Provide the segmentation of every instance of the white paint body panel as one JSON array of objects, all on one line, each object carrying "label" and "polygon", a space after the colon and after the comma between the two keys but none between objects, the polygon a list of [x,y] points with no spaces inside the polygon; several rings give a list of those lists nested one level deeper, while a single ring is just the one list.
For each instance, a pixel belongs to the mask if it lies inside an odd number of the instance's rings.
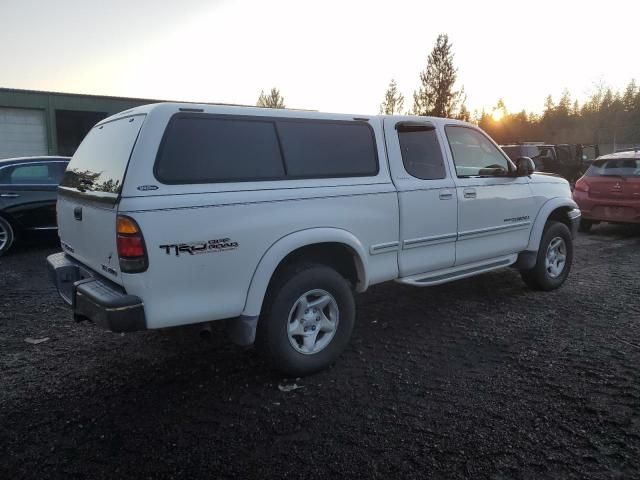
[{"label": "white paint body panel", "polygon": [[[456,248],[456,265],[461,265],[500,255],[520,252],[527,246],[532,222],[536,212],[530,186],[526,178],[456,178],[458,202],[458,238]],[[475,197],[468,199],[464,192],[475,191]]]},{"label": "white paint body panel", "polygon": [[[342,120],[353,120],[354,116],[253,108],[182,104],[163,104],[140,107],[115,116],[146,115],[128,166],[117,211],[135,219],[143,232],[149,261],[148,271],[135,274],[117,274],[126,291],[143,299],[148,328],[167,327],[246,315],[259,315],[270,279],[281,261],[295,249],[317,243],[336,242],[347,246],[353,255],[358,276],[357,291],[390,279],[418,285],[421,278],[430,278],[431,285],[479,273],[494,268],[496,260],[512,264],[520,251],[537,249],[539,223],[544,223],[554,207],[574,205],[566,181],[554,178],[527,178],[457,179],[443,126],[463,122],[433,118],[399,117],[366,117],[375,135],[380,168],[378,175],[367,177],[176,185],[164,185],[154,177],[153,166],[168,120],[182,108],[200,108],[204,113]],[[447,178],[433,181],[412,178],[403,167],[395,123],[409,119],[435,125],[446,164]],[[175,252],[161,245],[199,242],[227,238],[239,245],[236,249],[192,255]],[[86,254],[79,259],[97,271],[106,251],[115,248],[115,224],[112,235],[102,239],[88,237],[88,241],[103,242],[95,259]],[[71,227],[61,229],[62,242],[77,244],[80,233]],[[462,191],[473,183],[478,192],[476,202],[466,202]],[[528,217],[518,228],[503,229],[505,218]],[[74,206],[61,203],[66,215]],[[152,191],[137,188],[151,185],[158,188]],[[114,222],[113,213],[106,222]]]}]

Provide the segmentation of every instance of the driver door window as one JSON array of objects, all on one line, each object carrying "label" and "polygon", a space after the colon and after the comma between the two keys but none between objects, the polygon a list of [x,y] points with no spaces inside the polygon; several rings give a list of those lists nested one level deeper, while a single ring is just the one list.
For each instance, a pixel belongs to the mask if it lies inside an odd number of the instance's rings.
[{"label": "driver door window", "polygon": [[447,126],[445,130],[450,146],[458,178],[475,177],[484,177],[505,176],[510,172],[510,165],[508,160],[486,136],[472,128],[460,126]]}]

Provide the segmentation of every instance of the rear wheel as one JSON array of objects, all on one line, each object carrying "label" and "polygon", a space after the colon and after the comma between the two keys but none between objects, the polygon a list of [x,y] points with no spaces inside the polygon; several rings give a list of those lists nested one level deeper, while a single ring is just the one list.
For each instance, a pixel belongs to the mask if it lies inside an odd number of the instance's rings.
[{"label": "rear wheel", "polygon": [[571,267],[573,256],[573,244],[570,231],[566,225],[559,222],[552,221],[547,223],[540,243],[535,266],[531,269],[521,271],[521,275],[525,283],[532,289],[550,291],[558,288],[563,284],[567,277]]},{"label": "rear wheel", "polygon": [[580,232],[589,233],[593,225],[593,221],[587,220],[582,219],[581,221],[580,219],[579,230]]},{"label": "rear wheel", "polygon": [[12,227],[8,221],[0,216],[0,256],[6,253],[12,245],[14,241],[15,237],[14,231]]},{"label": "rear wheel", "polygon": [[270,289],[258,326],[256,342],[261,350],[268,355],[275,368],[293,376],[307,375],[325,368],[333,362],[345,348],[351,336],[355,319],[355,303],[349,283],[338,273],[328,266],[317,264],[299,264],[288,268],[278,275]]}]

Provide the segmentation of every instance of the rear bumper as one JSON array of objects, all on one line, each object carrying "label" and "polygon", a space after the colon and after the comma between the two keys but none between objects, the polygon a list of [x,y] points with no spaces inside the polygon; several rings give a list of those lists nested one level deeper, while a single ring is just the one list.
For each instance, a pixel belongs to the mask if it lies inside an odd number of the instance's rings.
[{"label": "rear bumper", "polygon": [[603,198],[591,198],[586,193],[578,191],[574,191],[573,197],[575,202],[579,205],[584,220],[609,222],[616,223],[640,223],[640,201],[636,200],[611,199]]},{"label": "rear bumper", "polygon": [[104,328],[116,332],[129,332],[147,329],[143,302],[139,297],[127,294],[121,287],[98,276],[79,262],[62,252],[57,254],[50,255],[47,260],[50,276],[62,299],[72,307],[75,321],[89,320]]}]

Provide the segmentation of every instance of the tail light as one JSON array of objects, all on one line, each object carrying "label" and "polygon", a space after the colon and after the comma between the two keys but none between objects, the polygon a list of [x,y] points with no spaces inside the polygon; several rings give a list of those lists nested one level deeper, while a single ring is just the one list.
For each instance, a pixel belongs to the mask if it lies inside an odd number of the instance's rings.
[{"label": "tail light", "polygon": [[589,191],[589,185],[583,177],[578,180],[575,185],[574,189],[581,192],[588,193]]},{"label": "tail light", "polygon": [[135,221],[130,217],[122,215],[118,215],[117,220],[117,249],[119,258],[120,270],[124,273],[138,273],[146,271],[148,267],[148,258],[144,239],[141,230]]}]

